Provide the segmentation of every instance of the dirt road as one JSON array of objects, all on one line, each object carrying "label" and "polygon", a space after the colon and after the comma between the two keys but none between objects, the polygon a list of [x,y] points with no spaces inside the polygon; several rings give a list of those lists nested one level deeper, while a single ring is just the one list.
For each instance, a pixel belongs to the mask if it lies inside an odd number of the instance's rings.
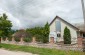
[{"label": "dirt road", "polygon": [[36,54],[29,53],[25,52],[15,51],[3,50],[5,49],[0,49],[0,55],[38,55]]}]

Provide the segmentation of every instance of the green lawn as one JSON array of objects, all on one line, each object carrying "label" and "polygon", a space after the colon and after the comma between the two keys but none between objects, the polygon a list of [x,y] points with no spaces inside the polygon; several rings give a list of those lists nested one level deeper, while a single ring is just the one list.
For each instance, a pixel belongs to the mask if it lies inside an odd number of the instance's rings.
[{"label": "green lawn", "polygon": [[17,45],[5,44],[0,44],[0,47],[3,48],[10,50],[21,51],[28,52],[41,55],[85,55],[85,53],[77,51],[66,51],[54,49],[42,48],[33,47],[29,46],[21,46]]}]

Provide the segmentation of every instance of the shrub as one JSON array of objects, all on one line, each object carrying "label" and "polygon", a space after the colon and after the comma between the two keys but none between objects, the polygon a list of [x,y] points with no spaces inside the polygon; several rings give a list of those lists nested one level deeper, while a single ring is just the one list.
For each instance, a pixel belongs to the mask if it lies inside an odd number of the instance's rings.
[{"label": "shrub", "polygon": [[41,35],[36,34],[35,37],[36,37],[36,41],[39,42],[43,42],[43,36]]},{"label": "shrub", "polygon": [[0,47],[1,48],[2,48],[1,44]]},{"label": "shrub", "polygon": [[20,37],[15,37],[15,41],[18,42],[20,41]]},{"label": "shrub", "polygon": [[42,36],[43,40],[43,43],[48,43],[48,38],[49,40],[48,36]]},{"label": "shrub", "polygon": [[4,35],[2,38],[5,42],[6,38]]},{"label": "shrub", "polygon": [[12,41],[12,37],[10,35],[8,38],[9,41]]},{"label": "shrub", "polygon": [[26,42],[31,42],[32,40],[32,38],[30,37],[24,37],[23,41],[24,40]]},{"label": "shrub", "polygon": [[64,37],[63,35],[64,39],[64,44],[71,44],[71,39],[70,30],[66,27],[65,26],[64,33]]}]

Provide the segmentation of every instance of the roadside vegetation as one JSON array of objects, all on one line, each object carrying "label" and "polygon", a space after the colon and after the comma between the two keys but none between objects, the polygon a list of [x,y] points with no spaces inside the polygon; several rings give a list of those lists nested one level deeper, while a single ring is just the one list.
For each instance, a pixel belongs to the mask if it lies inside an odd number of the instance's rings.
[{"label": "roadside vegetation", "polygon": [[[43,27],[39,27],[39,26],[25,29],[25,31],[23,31],[29,34],[29,35],[24,37],[24,41],[26,42],[30,42],[32,38],[32,37],[36,37],[37,41],[37,42],[48,43],[49,33],[49,26],[48,21]],[[0,38],[1,40],[1,36],[5,41],[7,36],[8,38],[8,39],[10,42],[13,36],[13,34],[16,34],[14,33],[19,32],[17,35],[22,35],[24,33],[21,33],[22,31],[20,33],[20,30],[13,30],[11,29],[13,25],[12,26],[12,22],[8,19],[8,17],[4,12],[0,17]],[[16,42],[20,41],[20,36],[18,37],[15,36],[14,39],[15,37],[15,41],[18,41]]]},{"label": "roadside vegetation", "polygon": [[48,22],[43,26],[45,27],[37,27],[25,29],[27,30],[25,31],[29,33],[33,36],[31,37],[36,37],[36,38],[38,42],[47,43],[49,39],[49,26]]},{"label": "roadside vegetation", "polygon": [[84,52],[76,51],[66,51],[54,49],[42,48],[35,47],[27,46],[21,46],[8,44],[0,44],[0,47],[8,50],[17,51],[21,51],[28,52],[41,55],[85,55],[85,53]]}]

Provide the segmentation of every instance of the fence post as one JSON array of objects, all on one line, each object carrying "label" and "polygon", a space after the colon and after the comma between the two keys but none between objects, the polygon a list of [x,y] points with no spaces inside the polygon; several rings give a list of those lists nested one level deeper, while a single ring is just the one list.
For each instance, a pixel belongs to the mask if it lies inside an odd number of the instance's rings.
[{"label": "fence post", "polygon": [[32,37],[32,43],[36,43],[36,37]]},{"label": "fence post", "polygon": [[25,42],[23,41],[23,37],[20,38],[20,43],[21,43]]},{"label": "fence post", "polygon": [[83,38],[82,37],[78,37],[77,39],[78,47],[81,48],[82,48],[82,42]]},{"label": "fence post", "polygon": [[15,40],[13,36],[12,38],[12,42],[16,41]]},{"label": "fence post", "polygon": [[50,44],[54,44],[54,37],[50,37]]},{"label": "fence post", "polygon": [[15,44],[16,42],[14,36],[12,36],[12,40],[11,44]]},{"label": "fence post", "polygon": [[3,42],[3,38],[1,36],[1,44]]},{"label": "fence post", "polygon": [[6,41],[8,41],[8,37],[6,37]]},{"label": "fence post", "polygon": [[83,52],[85,52],[85,39],[84,37],[82,42],[83,48]]}]

